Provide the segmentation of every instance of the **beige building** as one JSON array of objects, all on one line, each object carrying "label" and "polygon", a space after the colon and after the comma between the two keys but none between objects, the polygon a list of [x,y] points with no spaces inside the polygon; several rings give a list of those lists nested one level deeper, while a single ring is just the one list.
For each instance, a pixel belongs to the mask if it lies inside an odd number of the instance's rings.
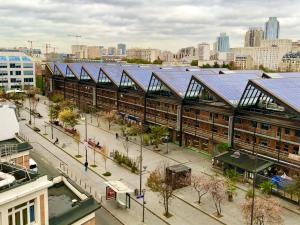
[{"label": "beige building", "polygon": [[91,59],[100,58],[101,56],[101,47],[99,46],[88,46],[87,49],[87,58]]},{"label": "beige building", "polygon": [[207,43],[203,42],[203,43],[198,44],[197,49],[197,55],[198,59],[202,61],[209,60],[210,60],[210,45]]},{"label": "beige building", "polygon": [[75,58],[79,59],[83,59],[88,58],[88,49],[87,45],[73,45],[71,46],[71,50],[72,54],[76,57]]},{"label": "beige building", "polygon": [[163,51],[161,56],[161,60],[165,62],[170,62],[174,61],[174,54],[170,51]]},{"label": "beige building", "polygon": [[282,72],[300,72],[300,51],[296,53],[288,53],[285,55],[284,55],[280,64],[279,70]]},{"label": "beige building", "polygon": [[292,47],[292,43],[291,40],[283,39],[279,39],[275,40],[262,40],[261,42],[261,46],[259,47],[250,47],[232,48],[231,51],[235,55],[244,55],[251,56],[253,60],[253,65],[255,69],[258,69],[260,65],[264,66],[266,68],[274,70],[277,70],[281,61],[283,56],[287,53],[291,51]]},{"label": "beige building", "polygon": [[263,32],[262,28],[249,28],[245,35],[245,39],[244,46],[247,47],[259,47],[261,45],[261,41],[262,41],[264,36],[264,32]]},{"label": "beige building", "polygon": [[150,49],[132,48],[133,49],[128,49],[126,50],[126,54],[128,59],[137,59],[135,58],[146,60],[150,62],[152,62],[157,59],[160,58],[161,58],[161,50],[157,49]]},{"label": "beige building", "polygon": [[252,57],[248,55],[249,56],[245,55],[236,55],[234,59],[234,65],[236,69],[243,70],[248,70],[253,69],[253,61]]},{"label": "beige building", "polygon": [[197,60],[197,49],[194,47],[188,47],[184,48],[181,48],[177,53],[176,58],[179,60],[184,61],[188,61]]}]

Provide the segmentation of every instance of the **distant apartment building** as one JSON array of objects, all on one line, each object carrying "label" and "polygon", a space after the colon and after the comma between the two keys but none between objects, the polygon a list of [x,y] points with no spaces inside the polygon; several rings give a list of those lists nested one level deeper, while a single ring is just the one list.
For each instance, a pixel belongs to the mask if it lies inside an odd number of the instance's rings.
[{"label": "distant apartment building", "polygon": [[119,55],[125,55],[126,53],[126,44],[119,43],[117,46],[118,54]]},{"label": "distant apartment building", "polygon": [[101,47],[99,46],[88,46],[87,49],[87,58],[92,59],[100,58],[101,56]]},{"label": "distant apartment building", "polygon": [[72,45],[71,47],[71,51],[75,58],[79,59],[83,59],[88,58],[88,46],[86,45]]},{"label": "distant apartment building", "polygon": [[161,50],[157,49],[149,49],[133,48],[131,49],[127,49],[126,54],[128,59],[134,59],[136,58],[146,60],[150,62],[152,62],[157,59],[160,58],[161,58]]},{"label": "distant apartment building", "polygon": [[277,39],[279,38],[280,26],[280,24],[276,17],[269,17],[269,19],[265,24],[265,26],[264,39],[268,40],[272,40]]},{"label": "distant apartment building", "polygon": [[108,55],[113,56],[117,54],[117,50],[116,47],[108,47],[107,54]]},{"label": "distant apartment building", "polygon": [[244,46],[247,47],[259,47],[261,43],[261,39],[262,41],[264,37],[264,33],[262,29],[262,28],[248,28],[250,29],[246,32]]},{"label": "distant apartment building", "polygon": [[280,71],[285,72],[300,72],[300,50],[299,52],[293,53],[291,52],[284,55],[280,64],[279,69]]},{"label": "distant apartment building", "polygon": [[235,69],[242,70],[248,70],[253,69],[253,60],[251,56],[249,55],[236,55],[234,58],[234,65]]},{"label": "distant apartment building", "polygon": [[181,61],[184,62],[191,62],[192,60],[196,60],[198,59],[197,54],[197,49],[194,47],[187,47],[185,48],[181,48],[177,53],[176,58]]},{"label": "distant apartment building", "polygon": [[222,52],[228,52],[230,47],[229,40],[229,36],[224,33],[220,33],[220,36],[217,37],[216,46],[217,51]]},{"label": "distant apartment building", "polygon": [[219,61],[222,61],[224,63],[228,63],[234,61],[234,53],[230,52],[218,52],[217,54],[217,58],[215,58]]},{"label": "distant apartment building", "polygon": [[170,51],[163,51],[161,56],[161,60],[165,62],[172,62],[174,59],[174,54]]},{"label": "distant apartment building", "polygon": [[278,39],[276,40],[262,40],[261,42],[261,46],[259,47],[250,47],[232,48],[231,51],[232,52],[236,55],[248,55],[252,57],[253,61],[253,65],[255,69],[258,69],[260,65],[264,66],[266,68],[274,70],[277,70],[281,61],[283,56],[287,53],[291,51],[292,47],[292,43],[291,40],[285,39]]},{"label": "distant apartment building", "polygon": [[300,40],[297,41],[293,42],[292,43],[292,50],[293,52],[297,52],[300,51]]},{"label": "distant apartment building", "polygon": [[27,56],[24,52],[14,51],[0,51],[0,88],[7,90],[16,89],[22,89],[26,86],[35,86],[35,64],[31,57]]},{"label": "distant apartment building", "polygon": [[203,42],[203,43],[198,44],[197,49],[197,55],[199,60],[210,60],[210,45],[207,43]]}]

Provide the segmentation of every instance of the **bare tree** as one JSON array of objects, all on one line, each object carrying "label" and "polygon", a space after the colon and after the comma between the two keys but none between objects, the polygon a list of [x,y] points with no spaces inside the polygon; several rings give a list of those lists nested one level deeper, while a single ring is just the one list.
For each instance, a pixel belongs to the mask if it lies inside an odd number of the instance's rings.
[{"label": "bare tree", "polygon": [[209,177],[205,175],[201,174],[199,175],[194,175],[192,176],[191,185],[193,189],[197,192],[198,196],[198,202],[200,205],[201,201],[201,198],[206,194],[209,192],[210,184],[211,183]]},{"label": "bare tree", "polygon": [[217,216],[221,216],[222,214],[221,204],[223,203],[226,197],[226,188],[225,183],[222,179],[218,178],[212,177],[210,181],[210,185],[209,192],[211,196],[214,203],[214,205],[217,211]]},{"label": "bare tree", "polygon": [[78,152],[76,156],[77,158],[81,158],[82,157],[79,152],[80,138],[80,133],[78,132],[77,131],[74,135],[74,139],[77,144],[77,148]]},{"label": "bare tree", "polygon": [[105,168],[105,172],[107,172],[107,167],[106,164],[107,166],[107,162],[109,151],[108,149],[105,144],[102,149],[102,157],[104,162]]},{"label": "bare tree", "polygon": [[160,165],[158,168],[151,172],[147,180],[146,186],[148,186],[151,190],[152,191],[158,193],[159,196],[163,199],[163,203],[165,211],[164,214],[166,217],[170,217],[171,215],[169,212],[169,205],[173,197],[173,192],[174,194],[175,189],[173,189],[172,185],[167,183],[166,180],[166,173],[167,163],[163,163],[161,167]]},{"label": "bare tree", "polygon": [[112,110],[104,113],[104,118],[108,123],[109,131],[111,128],[111,126],[114,121],[116,121],[117,117],[117,112],[116,110]]},{"label": "bare tree", "polygon": [[[254,201],[253,220],[253,224],[256,225],[268,225],[266,224],[275,225],[282,225],[283,223],[282,214],[282,210],[277,199],[269,198],[255,197]],[[246,224],[251,224],[252,204],[252,199],[250,198],[246,198],[242,205],[241,205],[243,216],[246,222]]]}]

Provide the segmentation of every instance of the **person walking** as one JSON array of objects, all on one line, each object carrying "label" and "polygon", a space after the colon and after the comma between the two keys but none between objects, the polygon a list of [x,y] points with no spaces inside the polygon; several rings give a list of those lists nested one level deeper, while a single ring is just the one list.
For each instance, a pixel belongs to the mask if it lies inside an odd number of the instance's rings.
[{"label": "person walking", "polygon": [[84,164],[85,168],[86,173],[88,168],[88,163],[87,160]]},{"label": "person walking", "polygon": [[117,140],[119,136],[117,132],[116,134],[116,138]]},{"label": "person walking", "polygon": [[58,144],[59,142],[58,138],[56,138],[55,142],[52,144]]}]

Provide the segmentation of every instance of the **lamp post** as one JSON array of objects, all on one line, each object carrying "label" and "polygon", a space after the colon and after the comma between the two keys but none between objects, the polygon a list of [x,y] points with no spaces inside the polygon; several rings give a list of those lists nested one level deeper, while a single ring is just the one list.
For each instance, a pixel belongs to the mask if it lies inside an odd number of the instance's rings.
[{"label": "lamp post", "polygon": [[140,140],[140,175],[139,173],[140,177],[140,183],[139,192],[141,196],[142,193],[142,171],[143,165],[142,167],[143,161],[143,141],[144,125],[142,121],[141,125]]},{"label": "lamp post", "polygon": [[167,142],[167,155],[169,152],[169,144],[168,146],[169,138],[169,104],[167,107],[167,127],[168,131]]},{"label": "lamp post", "polygon": [[28,101],[29,99],[29,115],[30,113],[29,125],[33,124],[32,123],[32,119],[31,106],[31,99],[30,101],[31,97],[30,95]]},{"label": "lamp post", "polygon": [[256,169],[257,153],[258,152],[254,153],[255,149],[256,137],[256,126],[253,134],[253,152],[255,156],[254,163],[253,179],[252,194],[252,198],[251,215],[251,219],[250,224],[253,225],[254,210],[255,200],[255,191],[256,175]]},{"label": "lamp post", "polygon": [[145,220],[145,203],[146,205],[145,199],[145,195],[146,189],[143,189],[142,194],[143,192],[143,207],[142,220],[143,224]]}]

